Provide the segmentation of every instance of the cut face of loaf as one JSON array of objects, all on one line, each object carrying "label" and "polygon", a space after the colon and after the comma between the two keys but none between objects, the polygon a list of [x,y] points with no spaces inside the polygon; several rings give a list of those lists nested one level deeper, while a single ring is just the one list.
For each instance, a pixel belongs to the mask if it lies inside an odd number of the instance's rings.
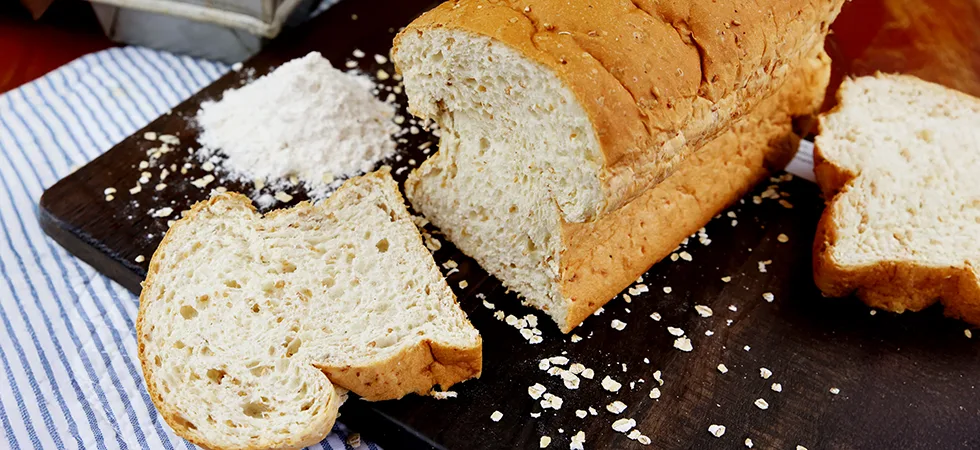
[{"label": "cut face of loaf", "polygon": [[[728,131],[698,151],[669,178],[622,207],[584,224],[566,221],[542,174],[527,163],[529,150],[503,125],[492,139],[487,133],[496,124],[506,124],[496,112],[493,120],[461,122],[458,118],[478,111],[445,113],[440,150],[410,175],[405,190],[416,209],[424,213],[453,243],[533,305],[547,312],[565,333],[570,331],[698,229],[767,174],[769,167],[782,167],[794,153],[798,139],[792,132],[792,118],[815,113],[823,98],[829,74],[829,63],[820,46],[792,68],[784,86]],[[546,113],[529,119],[543,128],[562,123]],[[489,111],[507,110],[502,106],[492,106]],[[528,142],[533,140],[532,130],[526,130]],[[553,139],[546,133],[540,134],[543,141]]]},{"label": "cut face of loaf", "polygon": [[408,214],[396,185],[385,170],[350,180],[331,197],[317,206],[306,203],[260,216],[245,196],[223,193],[195,206],[187,216],[173,225],[153,257],[141,296],[137,332],[141,361],[150,395],[168,423],[184,438],[208,448],[299,448],[319,442],[331,430],[341,399],[342,386],[370,400],[393,399],[409,393],[427,394],[436,383],[444,387],[481,374],[481,339],[458,306]]},{"label": "cut face of loaf", "polygon": [[845,81],[839,92],[839,107],[820,118],[820,133],[816,141],[817,181],[830,200],[819,225],[814,245],[815,282],[827,295],[844,296],[854,292],[870,306],[896,312],[920,310],[942,299],[946,314],[980,326],[980,122],[980,99],[908,76],[882,74]]},{"label": "cut face of loaf", "polygon": [[[524,196],[547,199],[556,205],[562,221],[587,222],[619,208],[669,176],[688,155],[720,134],[783,84],[791,71],[821,43],[843,0],[693,0],[684,2],[603,0],[586,2],[551,0],[510,1],[460,0],[442,4],[418,18],[396,37],[392,56],[404,79],[410,110],[420,117],[437,121],[458,146],[468,146],[508,183],[519,183]],[[497,180],[488,180],[493,192]]]}]

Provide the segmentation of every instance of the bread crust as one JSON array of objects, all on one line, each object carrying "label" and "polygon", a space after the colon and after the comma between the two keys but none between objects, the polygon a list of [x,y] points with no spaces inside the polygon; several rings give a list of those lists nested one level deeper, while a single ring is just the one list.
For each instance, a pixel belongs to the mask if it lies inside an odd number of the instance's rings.
[{"label": "bread crust", "polygon": [[[965,261],[962,266],[932,266],[911,261],[879,261],[873,264],[854,266],[843,265],[834,258],[832,249],[838,238],[837,208],[839,196],[850,189],[849,183],[860,175],[836,163],[827,153],[818,138],[814,151],[817,181],[827,200],[827,205],[818,224],[813,246],[813,268],[815,285],[827,296],[842,297],[854,294],[870,307],[898,313],[922,310],[938,302],[942,303],[945,315],[962,320],[980,327],[980,269]],[[823,117],[845,107],[842,88],[838,93],[838,107],[821,116],[820,127],[824,126]],[[918,79],[905,75],[888,75],[876,74],[877,77],[892,77]],[[942,86],[934,85],[936,89],[945,90]],[[974,101],[972,97],[958,93]]]},{"label": "bread crust", "polygon": [[570,303],[566,324],[559,324],[563,332],[569,332],[595,311],[632,283],[655,263],[671,253],[683,239],[696,232],[721,211],[746,193],[773,170],[778,170],[785,166],[795,153],[800,138],[791,132],[793,117],[815,114],[821,104],[830,75],[830,61],[820,46],[793,74],[781,90],[736,124],[733,128],[699,150],[666,180],[620,209],[590,223],[562,223],[562,238],[566,248],[561,257],[561,284],[564,296]]},{"label": "bread crust", "polygon": [[[147,305],[155,300],[148,295],[160,269],[158,253],[166,250],[177,229],[192,225],[195,217],[209,207],[220,201],[238,203],[257,213],[249,197],[236,193],[224,193],[195,204],[184,217],[176,221],[164,237],[151,259],[141,295],[136,325],[138,352],[147,389],[154,404],[164,419],[179,436],[206,449],[248,450],[271,449],[301,449],[320,442],[329,434],[338,416],[338,409],[346,397],[346,388],[368,400],[398,399],[409,393],[428,394],[435,383],[445,388],[461,381],[479,376],[482,368],[482,340],[479,336],[474,347],[460,347],[432,341],[427,339],[388,358],[365,366],[342,366],[311,363],[323,375],[330,394],[323,412],[302,432],[274,440],[261,440],[247,446],[231,446],[218,442],[207,441],[185,420],[177,409],[164,401],[154,382],[154,365],[150,362],[145,350],[147,332],[145,314]],[[389,169],[385,167],[378,171],[348,181],[340,189],[374,178],[384,183],[391,183],[401,207],[392,213],[400,220],[411,220],[401,195],[390,176]],[[314,208],[309,202],[302,202],[292,208]],[[287,210],[276,210],[265,216],[273,216]],[[424,248],[421,236],[417,236],[419,248]],[[340,197],[335,194],[328,202]],[[448,295],[453,295],[447,284]],[[335,388],[334,384],[345,389]]]},{"label": "bread crust", "polygon": [[615,210],[667,178],[692,152],[724,132],[737,118],[779,89],[793,68],[812,54],[811,49],[822,43],[829,25],[837,15],[844,0],[711,0],[635,1],[599,0],[569,2],[560,0],[459,0],[447,2],[420,16],[395,38],[393,53],[397,54],[400,38],[407,33],[421,34],[433,29],[456,29],[490,37],[549,69],[570,89],[589,116],[605,160],[599,177],[605,199],[586,221]]}]

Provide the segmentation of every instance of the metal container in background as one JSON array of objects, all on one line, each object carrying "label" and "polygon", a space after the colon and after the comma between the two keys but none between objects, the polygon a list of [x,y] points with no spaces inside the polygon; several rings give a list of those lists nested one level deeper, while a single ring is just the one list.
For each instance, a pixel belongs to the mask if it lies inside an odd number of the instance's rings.
[{"label": "metal container in background", "polygon": [[137,45],[229,63],[241,61],[259,51],[268,40],[278,35],[284,25],[305,20],[320,1],[314,0],[90,0],[106,35],[116,42]]}]

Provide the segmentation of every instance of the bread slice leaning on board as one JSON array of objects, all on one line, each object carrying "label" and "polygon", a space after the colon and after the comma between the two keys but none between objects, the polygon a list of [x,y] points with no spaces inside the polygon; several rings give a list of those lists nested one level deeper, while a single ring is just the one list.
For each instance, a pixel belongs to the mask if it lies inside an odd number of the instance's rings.
[{"label": "bread slice leaning on board", "polygon": [[140,299],[137,333],[144,375],[151,397],[162,415],[180,436],[209,449],[301,448],[319,442],[330,432],[347,388],[368,400],[396,399],[410,393],[426,394],[437,384],[445,387],[481,374],[481,337],[469,322],[426,248],[387,169],[347,181],[333,196],[317,205],[305,203],[261,216],[246,196],[220,193],[197,205],[171,228],[153,256]]},{"label": "bread slice leaning on board", "polygon": [[[462,0],[443,4],[418,18],[396,37],[392,56],[403,77],[412,113],[439,123],[443,131],[439,152],[412,173],[405,186],[408,199],[466,253],[535,306],[549,313],[563,331],[570,331],[728,203],[703,203],[708,209],[678,210],[686,226],[654,227],[664,202],[673,205],[684,195],[667,193],[655,201],[647,197],[690,160],[704,160],[697,155],[744,116],[753,115],[747,122],[777,122],[779,130],[746,128],[736,140],[747,146],[787,140],[791,133],[790,116],[814,113],[818,102],[809,102],[827,83],[811,73],[825,73],[822,46],[828,27],[838,12],[843,0],[625,2],[605,0],[587,2]],[[716,173],[711,161],[698,162],[707,166],[696,181],[674,180],[675,186],[698,187],[717,179],[728,199],[745,190],[745,184],[758,179],[761,168],[740,174]],[[752,114],[764,108],[781,113],[771,118]],[[619,212],[638,200],[631,213]],[[798,82],[796,90],[781,87]],[[593,247],[603,244],[605,255]]]},{"label": "bread slice leaning on board", "polygon": [[911,76],[878,74],[844,81],[838,94],[839,106],[820,118],[820,130],[815,149],[815,173],[829,203],[819,224],[814,244],[814,273],[817,286],[829,296],[843,296],[854,293],[872,307],[897,312],[921,310],[941,300],[946,314],[980,326],[980,137],[980,99]]}]

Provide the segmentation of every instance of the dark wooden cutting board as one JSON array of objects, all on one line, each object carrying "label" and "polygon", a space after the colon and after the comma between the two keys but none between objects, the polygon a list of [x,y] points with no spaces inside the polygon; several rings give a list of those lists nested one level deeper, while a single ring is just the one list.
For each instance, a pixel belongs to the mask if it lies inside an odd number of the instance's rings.
[{"label": "dark wooden cutting board", "polygon": [[[770,199],[755,205],[750,196],[730,209],[739,224],[725,213],[707,226],[710,246],[693,239],[686,248],[693,261],[661,262],[643,277],[651,292],[611,302],[600,316],[590,318],[574,332],[585,339],[573,343],[545,315],[524,307],[493,278],[447,243],[434,255],[440,265],[450,259],[459,263],[459,271],[448,278],[462,306],[485,340],[483,377],[454,386],[459,398],[444,400],[415,396],[375,404],[352,398],[343,408],[341,421],[387,448],[433,448],[457,449],[538,448],[541,435],[554,439],[549,448],[567,449],[572,435],[584,430],[587,448],[647,448],[610,428],[616,418],[634,418],[640,431],[654,441],[649,448],[734,448],[749,438],[760,448],[980,448],[980,349],[964,335],[963,323],[945,319],[937,307],[920,314],[875,314],[854,299],[824,299],[812,283],[809,248],[823,203],[815,184],[797,179],[779,184],[793,206],[791,210]],[[190,162],[185,149],[198,146],[192,120],[202,100],[217,98],[224,90],[245,83],[251,68],[258,77],[281,63],[316,50],[341,67],[356,47],[368,53],[359,68],[369,74],[392,66],[377,64],[370,55],[387,53],[394,33],[430,5],[430,1],[344,1],[305,26],[290,32],[245,65],[245,70],[232,72],[49,189],[42,197],[38,215],[46,232],[73,253],[136,293],[149,259],[166,230],[168,218],[152,218],[148,210],[168,206],[178,212],[205,198],[212,187],[250,190],[240,183],[218,180],[202,190],[188,183],[207,174],[196,164],[185,174],[171,174],[166,189],[157,192],[149,184],[137,195],[127,193],[139,177],[138,164],[156,144],[142,138],[144,130],[179,136],[182,150],[162,156],[160,166]],[[595,370],[595,378],[570,391],[538,367],[540,359],[562,355]],[[519,317],[536,312],[545,342],[530,346],[513,327],[495,318],[478,294],[501,310]],[[385,161],[396,169],[425,158],[417,146],[434,138],[423,131],[399,146],[402,159]],[[564,400],[560,410],[544,409],[528,395],[527,387],[539,382]],[[667,326],[683,328],[694,343],[690,354],[675,349]],[[601,389],[600,380],[608,375],[624,385],[617,395]],[[619,416],[606,411],[606,405],[617,399],[628,406]],[[709,305],[714,314],[706,319],[695,312],[694,305]],[[708,433],[711,424],[725,425],[726,433],[720,438]],[[580,418],[575,413],[591,406],[599,415]],[[117,188],[114,201],[105,201],[105,188]],[[614,319],[627,323],[621,332],[610,327]],[[753,404],[761,397],[770,404],[764,411]],[[662,390],[660,399],[649,398],[653,386]],[[761,367],[773,372],[768,380],[760,376]],[[499,422],[491,421],[493,411],[504,413]],[[298,188],[292,204],[306,198]],[[658,369],[662,374],[663,386],[653,379]],[[771,384],[780,382],[783,392],[773,392]],[[773,303],[762,299],[765,292],[773,293]],[[761,273],[759,261],[772,260]],[[717,365],[725,364],[729,371],[720,374]]]}]

